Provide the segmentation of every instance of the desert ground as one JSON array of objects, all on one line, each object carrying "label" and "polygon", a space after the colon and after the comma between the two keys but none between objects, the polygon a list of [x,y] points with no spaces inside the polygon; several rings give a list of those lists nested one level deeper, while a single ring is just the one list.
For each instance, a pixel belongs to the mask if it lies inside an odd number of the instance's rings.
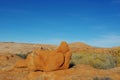
[{"label": "desert ground", "polygon": [[107,48],[103,48],[95,47],[88,45],[84,43],[78,42],[68,44],[69,47],[72,54],[70,61],[69,67],[68,69],[64,69],[51,71],[43,72],[45,71],[32,71],[27,68],[22,67],[20,68],[15,67],[16,63],[21,60],[25,60],[28,55],[35,49],[45,50],[50,51],[55,50],[58,46],[59,45],[41,44],[36,44],[24,43],[6,42],[0,42],[0,80],[120,80],[120,47]]}]

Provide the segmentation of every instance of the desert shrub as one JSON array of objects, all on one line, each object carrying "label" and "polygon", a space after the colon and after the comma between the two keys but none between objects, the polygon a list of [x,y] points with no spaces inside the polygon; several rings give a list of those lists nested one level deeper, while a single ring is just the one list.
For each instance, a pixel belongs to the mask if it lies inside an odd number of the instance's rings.
[{"label": "desert shrub", "polygon": [[87,64],[92,66],[96,68],[103,69],[107,69],[112,68],[116,66],[115,60],[113,56],[109,54],[105,54],[91,53],[73,53],[71,60],[71,63],[74,63],[75,65],[80,64]]},{"label": "desert shrub", "polygon": [[109,77],[94,77],[93,80],[113,80]]},{"label": "desert shrub", "polygon": [[120,65],[120,48],[118,48],[112,51],[114,52],[113,56],[117,59],[116,60],[117,65]]},{"label": "desert shrub", "polygon": [[31,52],[26,53],[28,54],[16,53],[18,54],[15,54],[21,58],[26,59],[29,53],[30,55]]},{"label": "desert shrub", "polygon": [[120,66],[120,56],[116,56],[118,55],[114,56],[115,60],[116,60],[116,64],[118,65],[115,66]]},{"label": "desert shrub", "polygon": [[26,59],[27,58],[27,54],[23,54],[17,53],[19,54],[15,54],[21,58]]}]

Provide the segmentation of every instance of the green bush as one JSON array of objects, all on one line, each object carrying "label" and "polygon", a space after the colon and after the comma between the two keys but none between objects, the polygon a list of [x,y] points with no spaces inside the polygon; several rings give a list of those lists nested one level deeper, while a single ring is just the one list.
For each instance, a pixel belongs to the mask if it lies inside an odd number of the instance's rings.
[{"label": "green bush", "polygon": [[71,63],[74,63],[75,65],[78,64],[87,64],[92,66],[96,68],[103,69],[107,69],[115,67],[116,65],[115,61],[116,61],[114,57],[113,56],[109,54],[105,54],[91,53],[73,53],[71,61]]}]

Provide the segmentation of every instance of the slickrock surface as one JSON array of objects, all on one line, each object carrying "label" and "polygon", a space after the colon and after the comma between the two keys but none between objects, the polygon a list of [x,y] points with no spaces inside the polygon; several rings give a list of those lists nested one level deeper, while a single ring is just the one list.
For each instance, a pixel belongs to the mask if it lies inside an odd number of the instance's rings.
[{"label": "slickrock surface", "polygon": [[100,78],[97,80],[101,79],[99,80],[120,80],[120,67],[118,67],[111,69],[108,70],[96,69],[88,65],[89,66],[85,65],[76,65],[78,66],[74,66],[73,68],[66,69],[64,70],[60,70],[48,72],[34,71],[29,71],[25,68],[15,68],[17,69],[1,72],[0,73],[0,80],[94,80],[96,78]]},{"label": "slickrock surface", "polygon": [[[95,69],[90,66],[84,65],[79,65],[75,67],[70,69],[62,70],[55,71],[51,72],[31,72],[22,80],[94,80],[96,77],[100,79],[97,80],[120,80],[120,68],[117,69],[117,68],[109,70],[103,70]],[[115,70],[116,69],[118,70]]]}]

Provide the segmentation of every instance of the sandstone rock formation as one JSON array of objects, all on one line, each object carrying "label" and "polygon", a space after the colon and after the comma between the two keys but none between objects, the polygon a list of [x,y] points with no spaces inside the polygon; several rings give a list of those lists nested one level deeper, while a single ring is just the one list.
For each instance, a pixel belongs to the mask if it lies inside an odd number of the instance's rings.
[{"label": "sandstone rock formation", "polygon": [[70,59],[72,54],[71,54],[68,44],[66,42],[62,42],[59,47],[55,50],[50,51],[48,50],[44,50],[36,49],[31,52],[33,53],[30,53],[27,57],[27,59],[19,61],[16,63],[15,67],[22,68],[28,68],[29,70],[36,71],[40,71],[38,70],[43,71],[52,71],[62,69],[67,69],[69,66]]}]

